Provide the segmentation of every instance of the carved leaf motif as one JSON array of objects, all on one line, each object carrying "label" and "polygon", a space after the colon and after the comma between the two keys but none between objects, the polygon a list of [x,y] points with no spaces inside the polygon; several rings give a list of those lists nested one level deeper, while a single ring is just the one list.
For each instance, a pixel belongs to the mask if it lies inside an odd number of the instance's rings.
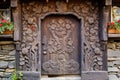
[{"label": "carved leaf motif", "polygon": [[79,64],[75,61],[72,59],[68,61],[67,61],[63,59],[59,60],[61,61],[57,60],[57,61],[50,60],[44,63],[42,67],[43,67],[43,70],[49,73],[54,72],[52,73],[57,73],[66,74],[63,72],[69,73],[67,74],[71,73],[75,73],[78,74],[79,72]]},{"label": "carved leaf motif", "polygon": [[[78,26],[75,26],[79,24],[77,23],[76,25],[73,19],[73,21],[68,18],[64,17],[59,17],[61,18],[56,17],[58,18],[49,19],[51,20],[47,22],[46,21],[44,25],[45,25],[43,29],[46,32],[42,33],[46,36],[47,36],[47,40],[46,44],[47,48],[46,51],[47,55],[44,55],[44,59],[46,60],[43,62],[42,66],[44,73],[53,74],[68,74],[72,73],[75,74],[79,74],[80,72],[80,71],[79,61],[76,61],[78,60],[74,58],[77,56],[78,59],[78,57],[79,53],[77,49],[75,49],[75,47],[77,48],[78,46],[78,40],[75,40],[74,42],[74,38],[78,39],[77,38],[77,32],[72,32],[75,31],[76,31]],[[76,56],[74,56],[74,57],[71,55],[77,55]]]},{"label": "carved leaf motif", "polygon": [[67,11],[67,4],[63,2],[57,1],[56,4],[58,13],[59,12],[63,12]]},{"label": "carved leaf motif", "polygon": [[93,50],[88,42],[85,40],[84,45],[84,59],[85,67],[84,65],[85,70],[93,70],[93,65],[94,61],[93,60],[94,54]]}]

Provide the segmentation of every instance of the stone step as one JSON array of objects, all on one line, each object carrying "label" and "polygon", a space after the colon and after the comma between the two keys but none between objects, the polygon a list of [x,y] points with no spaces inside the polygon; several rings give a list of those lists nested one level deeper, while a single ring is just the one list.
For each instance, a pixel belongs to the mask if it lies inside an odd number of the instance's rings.
[{"label": "stone step", "polygon": [[67,77],[64,76],[62,77],[43,77],[39,80],[81,80],[81,77],[75,76],[76,77],[72,76],[65,76]]}]

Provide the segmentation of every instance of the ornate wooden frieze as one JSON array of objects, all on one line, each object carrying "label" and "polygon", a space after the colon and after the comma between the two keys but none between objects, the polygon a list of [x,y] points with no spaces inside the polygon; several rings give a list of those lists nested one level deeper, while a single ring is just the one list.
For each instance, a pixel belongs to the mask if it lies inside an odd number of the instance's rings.
[{"label": "ornate wooden frieze", "polygon": [[17,7],[18,5],[18,1],[20,0],[10,0],[11,2],[11,7]]},{"label": "ornate wooden frieze", "polygon": [[[80,31],[75,31],[82,33],[82,36],[80,36],[80,40],[79,41],[81,44],[82,45],[78,48],[82,50],[80,51],[82,59],[80,60],[81,64],[84,68],[84,70],[102,70],[103,64],[102,60],[103,60],[102,56],[104,51],[102,50],[100,41],[98,35],[99,37],[99,32],[98,34],[99,29],[98,25],[99,15],[98,11],[99,7],[97,2],[92,3],[92,1],[73,2],[69,2],[69,4],[66,3],[61,1],[56,1],[45,4],[40,2],[41,1],[31,1],[27,2],[21,2],[22,4],[22,32],[23,30],[22,37],[22,41],[20,55],[20,68],[24,70],[39,70],[40,65],[39,64],[41,59],[39,55],[41,55],[42,58],[42,56],[39,51],[40,50],[42,51],[38,44],[41,44],[39,38],[40,38],[38,33],[39,31],[42,32],[38,25],[40,23],[37,21],[39,17],[43,17],[47,13],[54,12],[63,14],[61,13],[65,13],[70,12],[77,14],[79,16],[83,17],[83,22],[82,22],[79,24],[84,26],[80,28]],[[72,68],[72,71],[68,70],[70,72],[76,71],[80,65],[77,61],[72,58],[66,57],[69,56],[73,56],[75,49],[74,40],[76,40],[76,38],[69,36],[72,35],[74,31],[75,25],[76,24],[71,21],[68,21],[72,19],[71,18],[63,19],[65,18],[59,19],[61,18],[56,18],[52,20],[49,21],[51,22],[46,24],[49,24],[44,27],[48,28],[44,30],[49,30],[45,33],[49,33],[49,36],[46,36],[46,35],[41,38],[45,41],[47,41],[42,43],[47,45],[47,47],[44,46],[43,49],[43,54],[44,56],[49,54],[51,55],[55,55],[58,57],[54,57],[58,59],[49,58],[49,60],[47,60],[40,66],[44,66],[44,70],[49,72],[53,70],[55,68],[51,68],[54,67],[56,68],[54,72],[60,71],[64,71],[67,72],[63,69],[59,67],[62,65],[65,67],[69,67]],[[65,63],[60,65],[60,61],[62,61]],[[61,27],[65,25],[63,23],[67,24],[65,26],[67,27]],[[43,28],[41,25],[40,27],[43,29]],[[47,39],[48,41],[44,40]],[[71,16],[72,15],[68,16],[71,17]],[[65,6],[60,6],[63,5]],[[75,65],[77,66],[72,66]]]}]

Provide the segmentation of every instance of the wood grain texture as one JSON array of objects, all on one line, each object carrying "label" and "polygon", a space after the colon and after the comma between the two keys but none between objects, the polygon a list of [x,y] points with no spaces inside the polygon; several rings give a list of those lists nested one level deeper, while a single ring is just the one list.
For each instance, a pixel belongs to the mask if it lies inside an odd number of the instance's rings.
[{"label": "wood grain texture", "polygon": [[18,2],[15,3],[19,4],[15,7],[17,8],[12,8],[12,12],[14,23],[14,41],[21,41],[21,5],[19,0],[14,0]]},{"label": "wood grain texture", "polygon": [[42,74],[52,74],[56,75],[69,74],[80,74],[80,48],[79,50],[80,44],[80,25],[79,20],[78,20],[71,15],[70,15],[71,17],[70,18],[68,14],[67,16],[61,15],[53,15],[55,16],[50,16],[44,19],[42,25],[42,62]]}]

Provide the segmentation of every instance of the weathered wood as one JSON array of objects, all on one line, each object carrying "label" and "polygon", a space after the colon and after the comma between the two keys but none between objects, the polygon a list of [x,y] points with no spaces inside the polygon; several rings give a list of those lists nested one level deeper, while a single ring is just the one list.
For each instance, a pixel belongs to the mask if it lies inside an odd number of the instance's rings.
[{"label": "weathered wood", "polygon": [[66,0],[67,4],[69,1],[70,0]]},{"label": "weathered wood", "polygon": [[100,23],[100,33],[99,31],[100,38],[101,40],[106,41],[108,40],[108,36],[107,27],[107,23],[111,20],[109,19],[110,17],[110,12],[111,6],[107,6],[103,7],[103,11],[99,14],[101,15],[100,18],[101,16]]},{"label": "weathered wood", "polygon": [[108,38],[120,38],[120,34],[108,34]]},{"label": "weathered wood", "polygon": [[16,61],[16,70],[20,70],[19,64],[20,60],[20,52],[19,51],[21,50],[20,46],[20,42],[14,42],[14,43],[16,46],[15,45],[16,49],[16,55],[15,53]]},{"label": "weathered wood", "polygon": [[14,41],[20,41],[21,39],[21,5],[19,1],[20,0],[17,0],[17,2],[18,4],[16,8],[12,8],[12,14],[13,12],[12,16],[13,14],[14,26]]},{"label": "weathered wood", "polygon": [[18,0],[10,0],[11,2],[11,7],[17,7],[18,5]]},{"label": "weathered wood", "polygon": [[107,63],[107,41],[102,41],[101,44],[101,49],[103,52],[102,59],[103,65],[102,69],[105,71],[107,71],[108,68]]},{"label": "weathered wood", "polygon": [[20,60],[19,62],[20,56],[20,52],[19,52],[21,48],[20,47],[20,42],[18,41],[21,41],[21,5],[19,0],[12,0],[16,2],[13,2],[16,4],[12,5],[16,8],[12,8],[12,12],[14,24],[14,39],[16,47],[16,69],[19,70],[19,64]]},{"label": "weathered wood", "polygon": [[112,5],[112,0],[104,0],[106,1],[105,4],[106,5]]},{"label": "weathered wood", "polygon": [[67,16],[61,15],[53,15],[55,16],[50,16],[45,18],[42,23],[42,29],[43,33],[42,38],[42,61],[43,59],[42,66],[42,74],[52,74],[56,75],[71,74],[80,74],[80,52],[79,48],[80,44],[79,42],[80,36],[79,37],[80,31],[80,23],[78,19],[75,19],[77,18],[71,15],[70,18],[68,14]]},{"label": "weathered wood", "polygon": [[0,35],[0,38],[13,38],[13,35]]},{"label": "weathered wood", "polygon": [[103,28],[102,32],[103,36],[102,34],[103,38],[103,40],[106,40],[104,41],[108,40],[107,37],[108,39],[107,34],[108,34],[107,31],[107,24],[109,21],[109,15],[110,9],[108,7],[104,7],[103,10],[103,23],[102,30]]},{"label": "weathered wood", "polygon": [[14,42],[12,41],[0,41],[0,45],[9,44],[14,44]]},{"label": "weathered wood", "polygon": [[49,1],[50,0],[46,0],[47,4]]}]

